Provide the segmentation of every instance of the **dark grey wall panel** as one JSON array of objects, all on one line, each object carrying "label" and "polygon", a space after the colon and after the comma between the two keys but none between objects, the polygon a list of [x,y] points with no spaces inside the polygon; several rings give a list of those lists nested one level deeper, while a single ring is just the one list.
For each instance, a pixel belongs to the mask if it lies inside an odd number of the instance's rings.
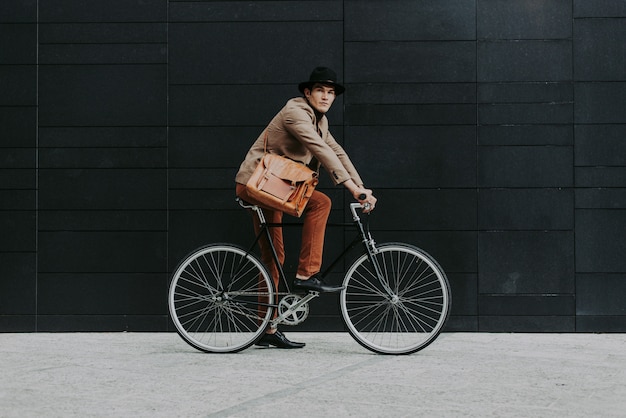
[{"label": "dark grey wall panel", "polygon": [[0,229],[3,233],[0,237],[0,252],[33,252],[37,250],[36,225],[36,211],[0,211]]},{"label": "dark grey wall panel", "polygon": [[0,315],[0,329],[4,332],[35,332],[40,329],[37,324],[37,316],[34,314],[30,314],[28,315]]},{"label": "dark grey wall panel", "polygon": [[166,315],[107,315],[41,315],[36,328],[41,332],[65,332],[69,330],[77,332],[155,332],[166,329],[168,324],[168,319]]},{"label": "dark grey wall panel", "polygon": [[48,148],[40,150],[39,157],[39,161],[40,167],[44,169],[53,168],[64,168],[68,169],[81,168],[157,168],[166,166],[166,154],[164,150],[159,148]]},{"label": "dark grey wall panel", "polygon": [[99,148],[124,147],[129,148],[144,147],[149,148],[158,147],[167,148],[167,130],[161,127],[44,127],[38,129],[39,137],[39,144],[41,148],[90,148],[88,147]]},{"label": "dark grey wall panel", "polygon": [[150,64],[167,63],[166,46],[158,44],[103,44],[99,45],[61,44],[63,45],[41,45],[39,55],[41,64],[105,64],[113,62],[120,64]]},{"label": "dark grey wall panel", "polygon": [[36,173],[33,168],[17,169],[13,169],[3,168],[0,172],[0,187],[4,189],[30,189],[35,190],[36,180]]},{"label": "dark grey wall panel", "polygon": [[594,1],[582,0],[573,0],[574,12],[574,17],[626,17],[626,1],[622,0],[598,0]]},{"label": "dark grey wall panel", "polygon": [[626,167],[575,167],[576,187],[624,187],[626,184]]},{"label": "dark grey wall panel", "polygon": [[0,64],[37,64],[37,52],[34,47],[37,42],[37,25],[33,24],[16,24],[0,23],[0,51],[3,51],[0,55]]},{"label": "dark grey wall panel", "polygon": [[488,104],[479,105],[478,110],[478,123],[486,125],[492,124],[507,125],[538,124],[572,124],[572,111],[573,105],[568,103],[549,103],[529,104],[523,103],[521,104]]},{"label": "dark grey wall panel", "polygon": [[125,66],[115,65],[81,66],[59,65],[41,67],[39,73],[40,86],[39,123],[44,126],[151,126],[163,124],[166,119],[167,103],[163,100],[166,96],[166,72],[164,66],[129,65]]},{"label": "dark grey wall panel", "polygon": [[572,167],[573,163],[573,153],[571,147],[536,147],[513,146],[509,147],[478,147],[478,184],[483,187],[571,187],[573,183]]},{"label": "dark grey wall panel", "polygon": [[173,271],[180,261],[195,248],[213,242],[231,242],[248,247],[254,238],[251,217],[242,209],[238,210],[232,192],[231,211],[181,210],[172,210],[169,214],[169,232],[168,236],[169,252],[169,270]]},{"label": "dark grey wall panel", "polygon": [[476,83],[402,83],[398,82],[393,84],[381,83],[353,83],[349,85],[349,93],[344,98],[347,105],[360,104],[384,104],[388,105],[407,104],[449,104],[453,103],[464,104],[476,104]]},{"label": "dark grey wall panel", "polygon": [[104,0],[93,3],[85,2],[81,0],[47,0],[39,3],[39,21],[44,22],[143,22],[165,21],[167,17],[167,0]]},{"label": "dark grey wall panel", "polygon": [[389,242],[405,242],[422,248],[435,258],[447,273],[476,273],[478,270],[478,262],[477,258],[478,250],[478,235],[476,231],[410,231],[405,229],[399,230],[386,230],[374,220],[372,220],[372,229],[375,233],[376,240],[380,243]]},{"label": "dark grey wall panel", "polygon": [[[369,127],[347,127],[345,131],[346,138],[345,149],[354,161],[358,169],[362,167],[363,175],[367,180],[367,184],[373,187],[475,187],[476,159],[467,157],[476,155],[475,136],[475,128],[471,126],[437,126],[419,127],[415,126],[399,127],[367,126]],[[386,152],[382,155],[371,151],[379,148],[383,143]]]},{"label": "dark grey wall panel", "polygon": [[168,159],[170,168],[238,168],[250,146],[261,133],[263,127],[174,127],[169,129],[169,136]]},{"label": "dark grey wall panel", "polygon": [[478,299],[479,315],[492,315],[496,316],[500,315],[521,316],[573,316],[575,311],[575,301],[573,295],[480,295]]},{"label": "dark grey wall panel", "polygon": [[561,333],[574,332],[576,329],[576,323],[573,316],[555,316],[552,315],[548,316],[479,316],[479,331],[484,332],[502,332],[507,329],[510,332],[550,332]]},{"label": "dark grey wall panel", "polygon": [[27,253],[0,253],[0,278],[0,307],[1,309],[0,318],[4,315],[34,315],[37,310],[36,289],[37,285],[36,276],[36,259],[35,252]]},{"label": "dark grey wall panel", "polygon": [[478,82],[524,81],[563,81],[572,79],[572,70],[571,66],[572,54],[571,42],[565,40],[543,41],[527,40],[529,41],[499,41],[479,42],[477,52]]},{"label": "dark grey wall panel", "polygon": [[[576,80],[585,81],[595,81],[618,80],[626,78],[626,29],[626,19],[616,19],[582,19],[575,21],[574,43],[576,47],[574,55],[574,74]],[[621,42],[614,42],[614,40],[621,40]]]},{"label": "dark grey wall panel", "polygon": [[385,229],[394,230],[475,230],[477,221],[475,209],[476,203],[476,192],[472,190],[443,189],[437,190],[421,190],[413,188],[409,190],[395,189],[378,189],[377,195],[381,201],[377,206],[377,216],[383,220]]},{"label": "dark grey wall panel", "polygon": [[0,210],[31,210],[36,207],[35,194],[32,190],[6,190],[0,189]]},{"label": "dark grey wall panel", "polygon": [[235,195],[235,185],[234,178],[235,172],[233,171],[231,176],[221,176],[220,178],[222,185],[221,189],[211,188],[185,189],[171,189],[169,195],[169,210],[226,210],[236,208],[234,203]]},{"label": "dark grey wall panel", "polygon": [[453,295],[451,315],[456,316],[476,316],[478,312],[477,283],[477,275],[473,274],[468,274],[448,273],[447,276],[451,286],[451,294]]},{"label": "dark grey wall panel", "polygon": [[165,210],[161,211],[95,211],[92,210],[88,211],[40,211],[38,225],[40,231],[105,231],[109,230],[122,231],[167,231],[167,214]]},{"label": "dark grey wall panel", "polygon": [[576,317],[576,330],[579,332],[622,332],[626,327],[626,317],[622,315],[620,316],[585,316],[581,315]]},{"label": "dark grey wall panel", "polygon": [[576,307],[577,315],[586,316],[626,316],[626,305],[623,297],[626,292],[626,277],[622,274],[579,274],[576,278],[577,297],[576,298]]},{"label": "dark grey wall panel", "polygon": [[[157,274],[144,273],[136,274],[112,274],[108,273],[94,274],[55,273],[57,274],[41,274],[38,289],[39,312],[43,315],[96,315],[100,314],[119,315],[166,315],[166,308],[163,302],[167,297],[163,284],[167,279],[165,273]],[[79,298],[74,295],[81,294]]]},{"label": "dark grey wall panel", "polygon": [[626,212],[622,210],[601,209],[591,210],[576,210],[576,271],[582,273],[596,272],[601,273],[617,273],[626,271],[626,245],[623,239],[624,232],[626,228]]},{"label": "dark grey wall panel", "polygon": [[572,7],[571,0],[545,0],[538,2],[534,0],[519,0],[512,2],[505,0],[477,0],[478,39],[562,39],[571,37]]},{"label": "dark grey wall panel", "polygon": [[575,166],[626,166],[626,139],[626,125],[577,125],[575,129],[575,148],[576,152],[575,157]]},{"label": "dark grey wall panel", "polygon": [[474,39],[476,28],[476,0],[442,0],[435,2],[422,0],[384,1],[362,1],[346,0],[345,33],[346,41],[374,41],[441,40],[453,40]]},{"label": "dark grey wall panel", "polygon": [[574,139],[574,129],[571,124],[567,125],[486,125],[478,127],[478,145],[484,145],[573,145]]},{"label": "dark grey wall panel", "polygon": [[603,208],[620,209],[626,209],[626,189],[622,188],[595,188],[591,189],[581,188],[576,190],[576,196],[575,207],[585,209],[599,209]]},{"label": "dark grey wall panel", "polygon": [[586,83],[577,83],[575,87],[576,100],[575,107],[575,122],[581,124],[622,124],[626,123],[626,94],[626,82],[600,82]]},{"label": "dark grey wall panel", "polygon": [[163,187],[166,183],[166,173],[164,169],[53,169],[47,170],[41,169],[40,173],[39,186],[39,204],[41,209],[46,210],[58,209],[63,210],[90,210],[145,209],[166,208],[166,191]]},{"label": "dark grey wall panel", "polygon": [[35,106],[23,107],[18,107],[0,106],[0,147],[36,147],[37,130],[36,125],[37,110]]},{"label": "dark grey wall panel", "polygon": [[42,44],[85,44],[118,43],[139,44],[156,43],[167,44],[167,23],[143,23],[133,22],[131,23],[48,23],[39,25],[39,42]]},{"label": "dark grey wall panel", "polygon": [[479,229],[484,230],[571,230],[574,226],[573,193],[571,190],[555,189],[486,189],[479,192],[478,201]]},{"label": "dark grey wall panel", "polygon": [[571,82],[507,82],[505,83],[480,83],[478,86],[478,101],[482,103],[560,103],[573,101],[573,86]]},{"label": "dark grey wall panel", "polygon": [[[180,169],[173,168],[168,170],[168,180],[170,189],[170,193],[176,193],[177,190],[190,190],[189,194],[193,195],[194,191],[203,189],[210,193],[209,189],[221,189],[228,188],[234,190],[235,184],[235,176],[238,169],[233,167],[228,169],[215,168],[211,169],[198,168]],[[181,202],[178,201],[170,196],[170,208],[181,208]],[[183,204],[182,208],[187,208]]]},{"label": "dark grey wall panel", "polygon": [[16,169],[21,168],[31,168],[35,167],[36,155],[32,149],[26,148],[3,148],[0,157],[0,168],[12,168]]},{"label": "dark grey wall panel", "polygon": [[36,83],[32,82],[37,78],[35,65],[0,65],[0,90],[3,94],[0,98],[0,106],[4,105],[19,106],[32,106],[37,104],[37,92]]},{"label": "dark grey wall panel", "polygon": [[177,0],[171,0],[169,6],[169,18],[171,22],[194,22],[199,21],[206,22],[279,21],[342,21],[343,13],[342,2],[337,1],[311,0],[290,0],[288,4],[280,1],[253,1],[241,2],[237,1],[225,2]]},{"label": "dark grey wall panel", "polygon": [[514,232],[484,232],[479,234],[479,254],[478,261],[481,269],[479,279],[479,293],[511,294],[526,293],[534,294],[551,293],[555,294],[564,293],[574,293],[575,286],[574,273],[574,249],[572,232],[537,232],[518,231]]},{"label": "dark grey wall panel", "polygon": [[1,2],[0,3],[0,23],[8,22],[11,23],[16,23],[37,22],[37,0],[6,0]]},{"label": "dark grey wall panel", "polygon": [[121,231],[85,232],[59,231],[55,232],[41,231],[39,235],[39,262],[38,267],[40,273],[82,273],[86,272],[111,273],[156,273],[165,271],[165,262],[166,232],[125,232]]},{"label": "dark grey wall panel", "polygon": [[476,62],[475,43],[467,41],[447,42],[382,42],[350,42],[345,44],[345,80],[350,83],[385,82],[472,82],[476,80]]},{"label": "dark grey wall panel", "polygon": [[[308,78],[310,71],[302,68],[313,68],[319,65],[331,66],[338,74],[342,74],[342,26],[340,22],[316,22],[267,22],[229,23],[201,23],[169,24],[169,79],[171,84],[229,84],[250,83],[295,84]],[[228,42],[215,42],[216,39],[228,39]],[[255,53],[241,53],[241,51],[255,51]]]},{"label": "dark grey wall panel", "polygon": [[346,107],[346,123],[350,125],[426,125],[430,124],[439,125],[469,125],[475,120],[476,110],[476,106],[472,104],[451,104],[447,105],[439,104],[431,104],[427,105],[351,105]]}]

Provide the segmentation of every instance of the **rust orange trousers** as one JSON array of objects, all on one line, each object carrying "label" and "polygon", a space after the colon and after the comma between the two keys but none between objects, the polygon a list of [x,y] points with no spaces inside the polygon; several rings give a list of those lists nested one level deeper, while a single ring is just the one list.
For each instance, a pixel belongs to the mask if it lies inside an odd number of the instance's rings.
[{"label": "rust orange trousers", "polygon": [[[332,204],[330,198],[323,193],[315,190],[308,203],[302,216],[303,220],[302,235],[297,274],[307,277],[319,272],[321,268],[326,225],[329,217]],[[248,203],[257,204],[262,208],[267,223],[282,223],[283,212],[266,208],[249,196],[244,185],[237,183],[236,188],[236,195]],[[279,274],[278,269],[274,262],[271,250],[266,239],[262,238],[259,242],[262,260],[269,270],[277,289],[279,284]],[[269,231],[278,256],[279,262],[284,265],[285,256],[282,227],[271,227]],[[253,213],[254,230],[257,235],[261,227],[258,217]]]}]

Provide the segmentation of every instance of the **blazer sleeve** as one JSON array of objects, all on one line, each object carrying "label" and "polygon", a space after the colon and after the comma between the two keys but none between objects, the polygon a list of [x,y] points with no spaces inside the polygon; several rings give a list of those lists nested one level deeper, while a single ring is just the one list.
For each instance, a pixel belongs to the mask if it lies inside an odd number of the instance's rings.
[{"label": "blazer sleeve", "polygon": [[315,117],[312,111],[308,111],[304,107],[296,106],[287,106],[283,111],[283,116],[284,126],[288,133],[294,137],[307,148],[320,163],[329,173],[334,184],[340,184],[352,178],[358,185],[362,185],[361,179],[343,149],[328,132],[325,140],[316,129]]},{"label": "blazer sleeve", "polygon": [[358,186],[363,187],[364,184],[358,172],[347,154],[343,148],[334,138],[330,132],[328,132],[326,138],[326,142],[333,150],[335,154],[339,159],[345,169],[348,173],[350,177]]}]

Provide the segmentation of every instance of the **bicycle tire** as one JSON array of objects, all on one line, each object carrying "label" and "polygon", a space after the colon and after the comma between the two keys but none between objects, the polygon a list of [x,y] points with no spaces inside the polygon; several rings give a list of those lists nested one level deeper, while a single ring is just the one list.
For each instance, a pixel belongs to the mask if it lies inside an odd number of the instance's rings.
[{"label": "bicycle tire", "polygon": [[401,243],[387,243],[378,246],[378,252],[375,256],[384,280],[379,280],[368,254],[363,254],[350,267],[344,279],[344,287],[340,296],[341,312],[348,331],[357,342],[371,351],[382,354],[410,354],[423,349],[434,341],[443,329],[449,315],[451,303],[450,285],[444,271],[428,253],[412,245]]},{"label": "bicycle tire", "polygon": [[168,305],[171,318],[179,335],[191,346],[201,351],[218,353],[237,352],[249,347],[262,337],[272,316],[275,302],[275,292],[270,274],[258,257],[237,246],[230,244],[211,244],[195,250],[181,262],[173,273],[168,294]]}]

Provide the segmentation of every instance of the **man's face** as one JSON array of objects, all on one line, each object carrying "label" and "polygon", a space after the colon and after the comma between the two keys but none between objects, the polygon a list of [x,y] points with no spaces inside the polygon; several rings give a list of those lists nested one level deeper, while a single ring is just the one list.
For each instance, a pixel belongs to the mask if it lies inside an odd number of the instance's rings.
[{"label": "man's face", "polygon": [[316,83],[310,89],[306,88],[304,89],[304,93],[310,105],[317,111],[324,114],[329,110],[336,97],[336,95],[334,87],[327,85]]}]

